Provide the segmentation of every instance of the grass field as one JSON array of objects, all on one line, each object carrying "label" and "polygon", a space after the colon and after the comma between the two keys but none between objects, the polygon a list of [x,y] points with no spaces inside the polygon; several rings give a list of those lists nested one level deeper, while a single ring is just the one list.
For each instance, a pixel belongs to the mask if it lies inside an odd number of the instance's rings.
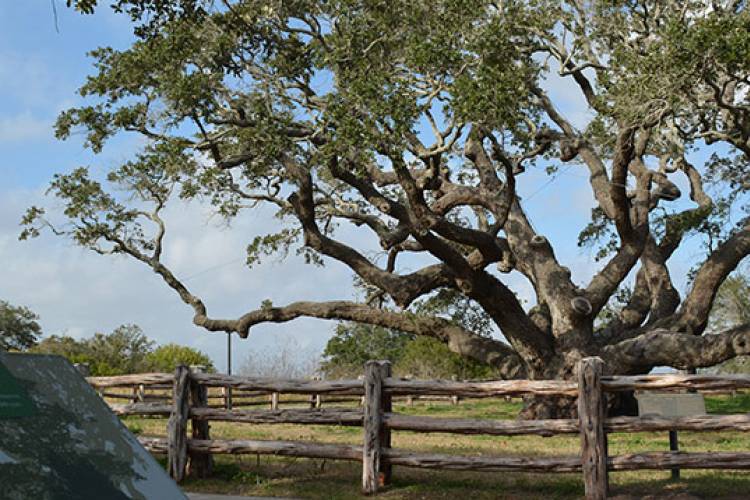
[{"label": "grass field", "polygon": [[[215,477],[203,480],[188,479],[184,484],[185,490],[218,493],[328,499],[345,499],[359,497],[361,464],[349,462],[245,455],[241,456],[216,456]],[[392,486],[378,496],[389,499],[461,499],[471,500],[505,498],[554,499],[580,498],[583,494],[581,474],[540,474],[434,471],[395,467]],[[671,482],[669,471],[642,471],[610,473],[611,494],[629,498],[661,498],[689,494],[704,498],[750,499],[750,471],[683,471],[680,481]],[[467,436],[447,434],[423,434],[399,431],[393,433],[393,446],[397,448],[455,454],[537,456],[576,455],[579,451],[578,435],[549,437],[525,436]],[[346,444],[361,444],[362,429],[357,427],[246,424],[211,422],[211,438],[305,440]],[[442,403],[419,403],[411,407],[395,405],[394,411],[417,415],[490,419],[514,419],[521,403],[489,399],[464,401],[458,406]],[[685,451],[750,451],[750,435],[734,432],[680,432],[680,448]],[[617,454],[668,450],[668,433],[613,434],[609,436],[609,454]],[[708,413],[730,414],[750,412],[750,395],[707,397]],[[164,435],[166,420],[128,417],[124,420],[131,430],[146,435]]]}]

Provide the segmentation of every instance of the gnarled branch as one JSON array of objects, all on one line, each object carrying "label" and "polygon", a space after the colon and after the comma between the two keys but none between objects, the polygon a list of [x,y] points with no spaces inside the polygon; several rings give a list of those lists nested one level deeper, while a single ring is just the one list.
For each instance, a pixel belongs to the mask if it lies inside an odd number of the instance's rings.
[{"label": "gnarled branch", "polygon": [[357,303],[345,301],[331,301],[327,302],[297,302],[281,307],[262,308],[248,313],[239,318],[236,331],[243,337],[247,336],[251,327],[264,322],[286,322],[301,317],[307,317],[353,321],[380,326],[418,335],[434,337],[444,341],[452,351],[502,369],[508,377],[521,375],[524,371],[522,360],[511,347],[497,340],[476,335],[445,319],[436,317],[425,317],[406,312],[396,312],[372,307]]},{"label": "gnarled branch", "polygon": [[638,336],[604,348],[603,355],[614,373],[625,373],[655,366],[669,366],[680,369],[712,366],[737,356],[750,354],[750,324],[745,324],[717,334],[696,336],[664,329],[653,330]]}]

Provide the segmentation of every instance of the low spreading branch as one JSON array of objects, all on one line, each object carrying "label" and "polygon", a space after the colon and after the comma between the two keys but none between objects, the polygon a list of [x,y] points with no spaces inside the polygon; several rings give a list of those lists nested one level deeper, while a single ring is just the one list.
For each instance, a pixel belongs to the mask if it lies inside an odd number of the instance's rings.
[{"label": "low spreading branch", "polygon": [[698,336],[667,330],[657,329],[607,347],[603,349],[604,356],[612,373],[634,373],[646,367],[659,366],[668,366],[680,369],[712,366],[737,356],[750,354],[750,324],[744,324],[721,333]]}]

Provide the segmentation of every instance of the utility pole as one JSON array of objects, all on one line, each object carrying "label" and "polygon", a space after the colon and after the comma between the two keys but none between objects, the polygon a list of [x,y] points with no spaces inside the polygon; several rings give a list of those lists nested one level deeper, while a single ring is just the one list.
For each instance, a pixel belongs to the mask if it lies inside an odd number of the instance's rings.
[{"label": "utility pole", "polygon": [[[231,352],[231,345],[232,347],[231,338],[231,333],[227,331],[227,375],[232,375]],[[227,386],[226,389],[226,410],[232,410],[232,394],[231,387]]]},{"label": "utility pole", "polygon": [[227,374],[230,375],[232,374],[231,353],[231,333],[227,332]]}]

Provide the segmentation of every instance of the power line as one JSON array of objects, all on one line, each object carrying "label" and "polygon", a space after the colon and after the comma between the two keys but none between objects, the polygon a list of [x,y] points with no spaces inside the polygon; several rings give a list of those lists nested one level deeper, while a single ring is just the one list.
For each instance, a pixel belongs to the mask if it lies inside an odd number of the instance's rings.
[{"label": "power line", "polygon": [[528,201],[545,189],[551,184],[555,181],[559,179],[559,177],[570,169],[574,165],[568,165],[564,170],[557,173],[550,179],[530,195],[526,199],[525,201]]},{"label": "power line", "polygon": [[245,257],[240,257],[231,260],[202,270],[182,280],[184,282],[186,282],[200,276],[212,271],[223,268],[230,265],[240,261],[245,260]]}]

